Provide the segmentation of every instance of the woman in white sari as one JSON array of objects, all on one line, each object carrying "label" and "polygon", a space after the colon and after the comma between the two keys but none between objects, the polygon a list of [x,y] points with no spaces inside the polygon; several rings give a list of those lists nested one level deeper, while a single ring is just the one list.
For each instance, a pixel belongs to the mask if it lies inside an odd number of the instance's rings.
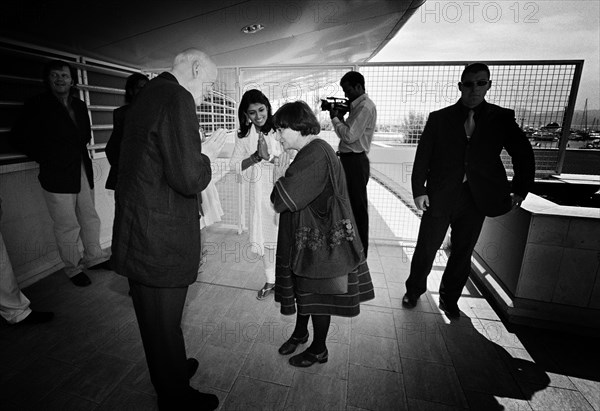
[{"label": "woman in white sari", "polygon": [[273,174],[273,162],[281,154],[282,150],[280,143],[276,140],[272,122],[272,108],[268,99],[260,90],[252,89],[243,94],[238,110],[240,128],[230,163],[230,168],[239,174],[249,182],[249,239],[255,252],[260,255],[264,265],[265,273],[265,285],[257,292],[257,299],[262,300],[271,293],[275,285],[275,260],[278,226],[278,215],[274,210],[270,200],[270,195],[274,185]]}]

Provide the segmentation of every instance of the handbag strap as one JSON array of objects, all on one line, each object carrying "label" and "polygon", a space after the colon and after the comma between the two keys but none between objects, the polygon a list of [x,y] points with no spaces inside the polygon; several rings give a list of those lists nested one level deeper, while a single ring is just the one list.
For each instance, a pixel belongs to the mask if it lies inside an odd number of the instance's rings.
[{"label": "handbag strap", "polygon": [[329,144],[320,139],[315,141],[320,141],[319,147],[325,152],[327,158],[328,170],[331,183],[332,184],[333,194],[338,197],[341,195],[339,191],[338,185],[335,177],[333,171],[333,161],[339,161],[336,156],[333,160],[331,152],[324,147],[323,144]]},{"label": "handbag strap", "polygon": [[[336,178],[334,177],[333,166],[334,161],[338,162],[339,167],[342,167],[338,158],[337,155],[330,153],[334,150],[327,150],[323,144],[329,144],[321,139],[319,147],[325,152],[327,159],[330,180],[332,184],[333,194],[338,200],[338,202],[348,201],[348,211],[352,213],[351,208],[347,194],[345,198],[341,196],[340,187],[336,182]],[[357,250],[362,256],[360,260],[362,262],[366,261],[363,252],[364,248]],[[357,232],[355,232],[355,237],[353,238],[360,240]],[[354,241],[352,241],[353,246],[358,247],[357,243]],[[356,228],[356,224],[354,221],[354,225]],[[361,246],[362,248],[362,242],[360,242]],[[352,218],[353,222],[354,220],[353,216]]]}]

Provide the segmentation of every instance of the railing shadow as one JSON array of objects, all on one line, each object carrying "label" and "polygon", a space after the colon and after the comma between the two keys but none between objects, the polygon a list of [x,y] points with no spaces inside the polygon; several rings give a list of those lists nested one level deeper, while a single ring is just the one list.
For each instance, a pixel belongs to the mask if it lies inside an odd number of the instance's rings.
[{"label": "railing shadow", "polygon": [[[560,331],[516,325],[506,327],[510,332],[514,333],[521,342],[533,361],[549,373],[570,377],[570,380],[581,379],[589,381],[600,382],[600,350],[600,336],[583,335]],[[599,399],[600,393],[596,392]],[[597,390],[599,384],[595,384]]]},{"label": "railing shadow", "polygon": [[494,328],[502,324],[498,322],[489,322],[484,324],[478,320],[473,320],[463,313],[459,319],[450,321],[439,326],[459,381],[471,409],[502,410],[506,408],[529,409],[528,405],[523,402],[531,400],[536,392],[543,390],[549,385],[550,380],[544,366],[521,355],[516,354],[515,349],[510,351],[501,345],[503,332]]}]

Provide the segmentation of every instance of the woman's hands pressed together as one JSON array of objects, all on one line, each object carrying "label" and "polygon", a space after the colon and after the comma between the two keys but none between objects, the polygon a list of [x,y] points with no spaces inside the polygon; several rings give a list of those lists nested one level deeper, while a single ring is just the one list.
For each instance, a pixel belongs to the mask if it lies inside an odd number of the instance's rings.
[{"label": "woman's hands pressed together", "polygon": [[290,156],[288,152],[284,151],[280,156],[275,159],[274,164],[274,181],[276,181],[280,178],[284,176],[286,171],[289,166],[290,162]]}]

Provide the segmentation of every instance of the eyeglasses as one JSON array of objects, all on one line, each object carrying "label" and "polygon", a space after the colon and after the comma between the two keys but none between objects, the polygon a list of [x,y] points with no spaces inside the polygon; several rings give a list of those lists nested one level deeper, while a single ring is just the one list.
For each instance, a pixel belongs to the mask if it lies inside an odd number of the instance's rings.
[{"label": "eyeglasses", "polygon": [[461,82],[460,84],[465,87],[469,88],[473,88],[475,85],[479,87],[486,86],[486,85],[491,82],[488,80],[478,80],[480,81],[472,82],[474,81]]}]

